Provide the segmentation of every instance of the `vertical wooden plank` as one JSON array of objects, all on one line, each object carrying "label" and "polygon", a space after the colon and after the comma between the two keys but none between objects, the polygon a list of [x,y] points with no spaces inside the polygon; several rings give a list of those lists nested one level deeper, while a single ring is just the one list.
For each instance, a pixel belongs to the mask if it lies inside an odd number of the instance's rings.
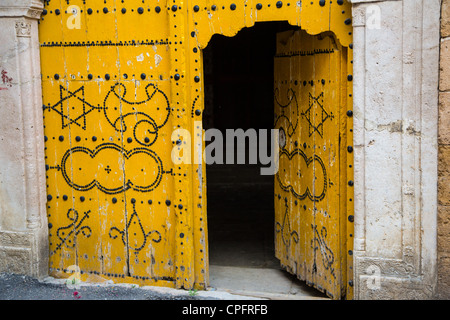
[{"label": "vertical wooden plank", "polygon": [[186,104],[186,116],[194,120],[194,126],[193,130],[194,136],[193,147],[192,151],[193,157],[193,163],[191,173],[192,191],[191,204],[193,219],[193,232],[195,283],[196,288],[204,289],[208,286],[209,280],[208,240],[207,219],[207,202],[206,165],[204,153],[205,144],[202,117],[204,109],[203,101],[204,83],[202,79],[204,78],[202,53],[198,47],[196,42],[189,41],[188,51],[190,55],[197,54],[193,52],[193,48],[197,48],[200,53],[200,58],[196,55],[190,58],[188,64],[189,68],[194,74],[198,73],[200,78],[200,84],[188,91],[189,97],[187,100],[191,103]]},{"label": "vertical wooden plank", "polygon": [[346,173],[345,177],[346,181],[342,184],[346,186],[346,215],[342,214],[341,216],[346,222],[346,262],[346,269],[347,277],[345,285],[347,299],[353,299],[353,285],[354,277],[353,268],[354,224],[354,190],[353,186],[354,176],[354,170],[353,166],[354,162],[353,143],[353,52],[352,48],[346,48],[347,63],[346,65],[347,69],[346,84],[347,93],[346,130],[346,134],[347,146],[353,148],[347,150],[346,165]]},{"label": "vertical wooden plank", "polygon": [[339,182],[339,126],[340,99],[339,84],[340,52],[338,47],[333,44],[333,39],[329,37],[322,38],[316,38],[314,48],[315,52],[316,76],[315,82],[318,90],[315,100],[315,153],[315,197],[317,198],[315,216],[316,220],[314,240],[315,244],[318,286],[326,290],[328,294],[339,298],[340,294],[339,286],[340,280],[340,225],[339,196],[338,192]]},{"label": "vertical wooden plank", "polygon": [[294,252],[295,246],[291,245],[292,237],[291,215],[292,201],[291,196],[288,191],[291,186],[292,173],[291,160],[291,150],[294,143],[291,138],[293,133],[292,120],[292,113],[295,108],[293,105],[295,104],[294,95],[292,89],[291,78],[293,65],[291,57],[292,48],[294,39],[292,31],[289,31],[277,34],[277,48],[275,60],[275,87],[274,91],[275,111],[275,128],[279,130],[279,138],[280,156],[279,169],[275,177],[275,224],[276,256],[284,267],[295,273]]},{"label": "vertical wooden plank", "polygon": [[306,208],[304,212],[304,225],[303,229],[305,234],[304,238],[305,242],[305,267],[307,271],[306,275],[306,279],[307,284],[312,285],[316,282],[315,273],[317,267],[315,264],[315,253],[314,246],[316,245],[314,241],[315,233],[314,228],[316,224],[315,219],[315,203],[314,199],[315,193],[314,167],[315,163],[314,158],[315,139],[314,130],[314,122],[315,116],[314,111],[316,92],[314,84],[315,76],[315,69],[314,38],[303,32],[302,39],[302,43],[300,53],[304,55],[303,66],[304,102],[301,115],[301,126],[304,127],[303,154],[304,169],[305,175],[303,176],[305,189],[302,194],[304,199],[303,204]]},{"label": "vertical wooden plank", "polygon": [[[298,53],[301,43],[301,32],[294,32],[291,53],[291,78],[292,76],[290,91],[291,108],[290,119],[291,124],[287,134],[290,138],[291,144],[291,154],[298,153],[298,150],[302,147],[301,144],[300,106],[301,100],[300,94],[302,86],[301,75],[302,70],[301,57]],[[300,242],[300,236],[303,231],[301,224],[301,217],[302,207],[301,200],[291,193],[290,222],[290,240],[292,260],[293,269],[298,277],[302,278],[304,268],[302,268],[304,252]],[[292,163],[292,185],[294,190],[301,190],[302,186],[302,161],[297,157]]]},{"label": "vertical wooden plank", "polygon": [[[289,129],[296,119],[295,104],[294,98],[295,94],[292,89],[292,85],[295,77],[296,77],[294,63],[295,56],[293,54],[295,47],[295,33],[293,33],[288,41],[287,53],[288,57],[285,58],[288,69],[286,73],[281,75],[284,82],[284,87],[282,87],[281,95],[280,99],[285,107],[284,111],[288,121],[289,125],[285,127],[286,143],[285,150],[291,155],[295,147],[295,142]],[[294,201],[292,193],[285,193],[282,196],[283,209],[282,232],[286,255],[286,265],[293,274],[297,273],[295,262],[295,240],[297,232],[293,230],[293,213]],[[296,187],[297,178],[296,161],[289,160],[287,167],[281,168],[286,171],[287,177],[290,185],[294,188]]]},{"label": "vertical wooden plank", "polygon": [[[287,143],[285,148],[281,149],[280,166],[275,192],[281,194],[280,198],[285,200],[284,208],[279,202],[276,208],[276,216],[278,221],[286,216],[286,209],[296,217],[289,216],[289,223],[283,225],[278,222],[277,255],[284,266],[311,285],[337,299],[341,297],[342,269],[341,253],[342,239],[340,185],[340,159],[341,153],[339,141],[340,135],[341,93],[341,47],[330,36],[312,36],[299,30],[294,37],[293,47],[283,54],[289,57],[289,63],[284,63],[276,64],[276,71],[281,79],[289,74],[295,87],[295,72],[299,72],[299,114],[294,116],[295,112],[291,105],[285,103],[288,114],[284,126],[299,121],[298,142],[295,134],[287,134]],[[287,247],[287,239],[289,234],[292,241],[293,229],[298,229],[298,245],[294,244],[295,250],[291,252]],[[292,70],[284,70],[288,64]],[[290,41],[284,38],[284,45]],[[276,81],[276,87],[280,85],[280,81]],[[276,114],[280,112],[276,105]],[[282,254],[284,249],[286,256]]]},{"label": "vertical wooden plank", "polygon": [[[199,42],[199,32],[202,28],[201,22],[203,15],[199,13],[200,9],[197,2],[188,1],[185,18],[186,28],[185,47],[186,61],[185,59],[187,74],[193,75],[186,81],[192,85],[187,85],[185,111],[183,111],[183,116],[190,118],[191,124],[190,129],[193,134],[192,149],[193,158],[194,162],[189,173],[185,174],[190,178],[192,189],[192,195],[190,205],[192,209],[193,221],[193,241],[195,288],[200,289],[207,287],[209,282],[208,232],[207,227],[207,205],[206,192],[207,188],[206,165],[203,153],[204,148],[203,133],[203,125],[202,121],[204,109],[204,81],[202,49]],[[197,6],[199,11],[194,10],[194,6]]]},{"label": "vertical wooden plank", "polygon": [[[190,289],[194,287],[195,276],[194,249],[194,216],[192,200],[193,193],[192,186],[192,169],[195,158],[198,154],[192,154],[194,139],[202,137],[196,137],[197,133],[201,134],[201,123],[194,124],[187,110],[187,104],[191,95],[189,88],[193,86],[197,86],[200,81],[200,71],[197,75],[190,74],[188,79],[186,72],[188,60],[190,56],[187,52],[188,48],[186,44],[187,32],[187,9],[183,3],[175,3],[170,6],[171,11],[168,17],[169,28],[170,54],[171,62],[170,66],[171,82],[171,99],[177,126],[173,126],[173,130],[182,129],[189,132],[189,137],[182,137],[181,145],[191,151],[190,163],[184,163],[174,166],[174,205],[176,218],[174,239],[175,247],[176,287]],[[195,48],[195,53],[200,54],[198,48]]]},{"label": "vertical wooden plank", "polygon": [[[170,71],[171,63],[169,33],[166,23],[167,16],[166,11],[158,12],[153,8],[140,2],[122,4],[117,9],[117,23],[119,58],[121,81],[117,88],[122,91],[120,116],[123,120],[122,128],[125,157],[125,186],[126,220],[120,231],[126,235],[129,272],[128,276],[135,282],[155,285],[174,286],[175,274],[174,251],[175,253],[175,208],[173,180],[174,170],[171,158],[171,133],[173,129],[171,100],[172,96],[172,85]],[[157,22],[161,23],[161,28],[157,29],[152,26]]]}]

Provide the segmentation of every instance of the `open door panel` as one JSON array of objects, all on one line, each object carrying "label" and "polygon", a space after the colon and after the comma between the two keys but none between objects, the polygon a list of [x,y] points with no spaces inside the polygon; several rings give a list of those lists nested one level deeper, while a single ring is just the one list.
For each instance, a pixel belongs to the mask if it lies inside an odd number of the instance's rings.
[{"label": "open door panel", "polygon": [[346,278],[346,254],[345,209],[345,189],[341,185],[345,180],[345,170],[341,170],[341,165],[345,164],[345,148],[340,142],[345,134],[345,119],[341,119],[345,114],[346,104],[345,100],[347,83],[345,78],[346,66],[346,53],[330,34],[313,36],[302,30],[281,32],[277,34],[277,48],[274,65],[274,78],[275,128],[279,130],[279,146],[280,150],[279,169],[275,177],[275,248],[276,256],[285,269],[336,300],[345,296]]}]

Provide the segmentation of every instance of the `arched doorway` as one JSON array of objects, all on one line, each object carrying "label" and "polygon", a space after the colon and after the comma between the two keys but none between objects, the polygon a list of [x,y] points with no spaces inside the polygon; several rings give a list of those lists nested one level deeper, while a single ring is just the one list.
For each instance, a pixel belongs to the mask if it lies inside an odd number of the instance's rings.
[{"label": "arched doorway", "polygon": [[[347,219],[333,220],[333,230],[346,230],[333,240],[333,232],[314,222],[301,230],[288,223],[295,214],[285,208],[298,210],[302,207],[311,216],[329,219],[331,211],[317,204],[331,204],[343,214],[352,209],[344,181],[351,180],[351,155],[347,154],[345,141],[351,138],[349,120],[344,115],[351,107],[351,65],[351,53],[346,50],[351,41],[350,5],[345,1],[301,3],[263,1],[253,4],[240,1],[227,6],[193,3],[166,5],[105,2],[97,5],[78,3],[69,8],[64,1],[48,2],[40,27],[44,124],[46,150],[50,259],[51,274],[60,275],[76,265],[84,276],[103,276],[121,282],[132,282],[186,288],[205,288],[208,283],[208,250],[205,176],[203,160],[175,165],[170,152],[184,141],[171,140],[174,130],[184,128],[196,137],[197,124],[203,117],[204,87],[202,52],[213,34],[234,35],[240,29],[253,26],[256,22],[283,21],[302,27],[303,33],[282,33],[277,41],[275,84],[279,92],[275,126],[287,138],[280,140],[280,170],[276,177],[280,190],[275,190],[274,205],[279,218],[275,222],[276,252],[283,266],[299,276],[303,270],[315,276],[305,280],[336,298],[351,295],[350,277],[352,228]],[[311,108],[295,109],[290,91],[291,79],[297,88],[329,86],[328,77],[319,77],[319,72],[338,70],[328,66],[339,61],[341,68],[333,76],[337,90],[324,90],[324,96],[319,92],[301,91]],[[332,137],[341,139],[337,150],[337,143],[316,143],[314,139],[326,136],[326,125],[340,122]],[[316,64],[300,63],[314,68],[291,74],[299,63],[298,59],[319,59],[334,56],[335,60]],[[299,259],[292,243],[302,243],[312,255],[302,263]],[[305,133],[294,139],[295,120],[301,119],[307,123]],[[315,111],[325,106],[321,98],[340,106],[332,115],[325,107],[315,119]],[[201,143],[192,147],[192,160],[199,159],[203,151]],[[331,284],[326,272],[336,275],[339,269],[342,276]],[[321,153],[331,151],[336,160],[324,161]],[[329,254],[330,242],[340,249],[333,256]],[[325,189],[335,191],[331,200],[324,196]],[[287,170],[293,158],[299,170]],[[79,25],[65,23],[70,19],[82,19]],[[339,94],[340,98],[326,97],[326,92]],[[306,175],[300,184],[292,177]],[[331,268],[330,261],[340,266]],[[308,79],[299,79],[302,72]]]}]

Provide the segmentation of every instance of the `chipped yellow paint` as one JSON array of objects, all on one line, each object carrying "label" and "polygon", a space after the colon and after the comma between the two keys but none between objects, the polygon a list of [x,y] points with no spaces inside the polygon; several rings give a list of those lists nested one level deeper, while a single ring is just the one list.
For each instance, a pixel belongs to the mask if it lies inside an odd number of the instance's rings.
[{"label": "chipped yellow paint", "polygon": [[[201,121],[204,101],[202,52],[213,34],[234,35],[241,29],[265,21],[287,21],[294,26],[299,26],[312,36],[329,32],[333,37],[312,38],[303,33],[294,35],[295,45],[287,50],[299,48],[310,50],[334,47],[336,52],[329,57],[318,55],[289,59],[293,65],[279,67],[279,77],[295,66],[303,77],[319,77],[324,73],[335,85],[336,90],[324,93],[324,105],[341,96],[341,105],[335,105],[333,122],[329,120],[323,128],[327,135],[326,150],[308,150],[309,157],[315,154],[324,158],[331,180],[334,184],[324,203],[309,202],[305,211],[309,216],[346,210],[350,192],[344,198],[337,188],[343,189],[343,151],[334,140],[338,132],[350,142],[351,136],[341,127],[330,126],[343,120],[344,104],[351,108],[351,100],[343,98],[338,85],[347,57],[341,56],[351,42],[351,7],[348,1],[327,1],[322,7],[319,2],[250,0],[222,1],[166,1],[108,0],[95,2],[79,0],[47,0],[39,29],[46,143],[47,183],[51,273],[59,276],[73,265],[79,266],[83,278],[90,279],[100,277],[116,281],[186,288],[205,288],[208,284],[208,259],[205,163],[175,165],[170,157],[173,146],[172,133],[179,128],[187,129],[193,137],[202,132]],[[333,292],[350,278],[344,271],[352,263],[349,256],[334,272],[341,278],[329,286],[321,279],[328,271],[317,265],[319,273],[308,280]],[[296,168],[305,172],[304,180],[290,181],[299,185],[311,183],[311,194],[324,186],[320,179],[312,179],[320,172],[306,168]],[[309,245],[314,238],[315,229],[298,229],[303,222],[298,218],[290,230],[298,230],[299,241]],[[329,232],[326,242],[335,249],[344,250],[345,241]],[[202,142],[192,146],[192,159],[198,158],[204,146]],[[283,264],[290,267],[296,254],[292,248]],[[302,126],[293,134],[301,138],[308,134],[308,127]],[[309,99],[307,91],[301,91],[298,98],[303,102]],[[79,19],[79,29],[67,23],[68,19]],[[318,144],[315,136],[307,140],[310,145]],[[290,209],[296,206],[291,195],[288,199]],[[316,83],[312,92],[316,96],[321,85]],[[345,179],[351,179],[352,172],[347,168]],[[353,225],[340,222],[349,230]],[[316,168],[317,161],[313,160],[312,167]]]}]

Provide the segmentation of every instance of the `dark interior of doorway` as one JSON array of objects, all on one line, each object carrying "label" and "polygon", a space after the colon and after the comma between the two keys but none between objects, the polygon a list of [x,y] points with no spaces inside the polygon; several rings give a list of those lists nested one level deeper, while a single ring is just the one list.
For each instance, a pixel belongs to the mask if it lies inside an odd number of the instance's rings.
[{"label": "dark interior of doorway", "polygon": [[[204,129],[215,128],[222,131],[225,138],[225,129],[272,129],[274,120],[273,88],[274,84],[274,58],[276,47],[276,33],[294,28],[285,22],[256,23],[254,27],[242,29],[234,38],[215,34],[203,52],[205,87],[205,111],[203,115]],[[206,167],[209,256],[210,265],[269,268],[279,268],[279,261],[275,258],[274,245],[274,175],[260,175],[261,164],[250,164],[211,164]]]},{"label": "dark interior of doorway", "polygon": [[[270,297],[274,294],[286,293],[289,298],[302,296],[307,299],[314,297],[325,298],[323,294],[309,287],[294,276],[282,271],[279,262],[275,257],[274,238],[275,234],[274,199],[274,175],[260,175],[261,163],[253,164],[212,164],[206,166],[208,231],[210,274],[210,284],[223,285],[230,291],[264,292],[263,297]],[[297,28],[285,22],[263,22],[249,28],[243,28],[234,38],[215,34],[203,52],[205,101],[205,109],[203,115],[203,125],[205,130],[212,128],[221,130],[225,138],[225,129],[272,129],[274,121],[274,58],[276,51],[276,33]]]}]

